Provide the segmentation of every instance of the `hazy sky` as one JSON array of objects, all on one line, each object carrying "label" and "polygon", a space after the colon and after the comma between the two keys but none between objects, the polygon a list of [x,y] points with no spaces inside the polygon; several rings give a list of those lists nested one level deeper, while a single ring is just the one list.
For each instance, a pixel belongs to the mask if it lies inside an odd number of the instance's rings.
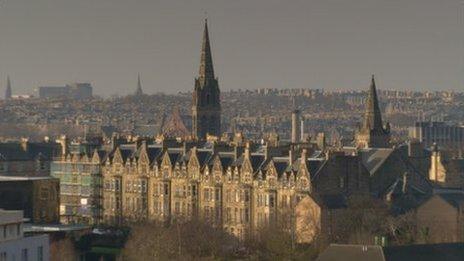
[{"label": "hazy sky", "polygon": [[330,89],[367,88],[371,74],[376,74],[380,89],[419,90],[442,89],[464,90],[464,0],[212,0],[208,1],[178,0],[0,0],[0,95],[3,96],[7,73],[12,78],[14,93],[30,93],[34,87],[41,85],[58,85],[74,81],[88,81],[92,83],[97,94],[108,96],[115,93],[126,94],[135,90],[137,73],[141,73],[143,88],[146,93],[187,91],[193,89],[194,78],[198,72],[203,21],[207,11],[215,70],[222,89],[274,87],[279,88],[323,88]]}]

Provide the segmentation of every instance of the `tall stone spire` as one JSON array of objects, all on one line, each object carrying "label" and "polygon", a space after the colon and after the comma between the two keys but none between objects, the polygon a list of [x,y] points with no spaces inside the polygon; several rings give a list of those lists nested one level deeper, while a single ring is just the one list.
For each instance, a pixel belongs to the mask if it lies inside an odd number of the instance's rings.
[{"label": "tall stone spire", "polygon": [[143,95],[143,92],[140,78],[140,74],[138,74],[137,88],[135,94],[135,96],[139,96]]},{"label": "tall stone spire", "polygon": [[374,76],[372,76],[371,83],[369,90],[364,116],[364,122],[357,131],[355,138],[356,146],[359,148],[384,148],[389,147],[390,135],[390,127],[387,122],[386,127],[383,126],[379,104]]},{"label": "tall stone spire", "polygon": [[382,123],[381,112],[379,107],[379,103],[377,95],[376,86],[375,82],[374,75],[372,75],[371,84],[369,89],[368,98],[366,104],[364,119],[363,128],[371,129],[372,130],[380,130],[383,128]]},{"label": "tall stone spire", "polygon": [[221,133],[221,115],[220,92],[218,81],[215,77],[213,67],[212,57],[208,31],[207,21],[205,18],[202,47],[201,50],[201,58],[198,78],[195,79],[195,85],[193,94],[192,111],[192,136],[197,139],[205,139],[209,135],[219,137]]},{"label": "tall stone spire", "polygon": [[12,94],[11,83],[9,75],[7,77],[7,83],[5,93],[5,99],[11,99]]},{"label": "tall stone spire", "polygon": [[204,85],[209,81],[215,79],[214,72],[212,59],[211,48],[209,38],[209,34],[208,30],[207,19],[205,19],[203,38],[201,53],[201,58],[199,72],[199,78],[200,82]]}]

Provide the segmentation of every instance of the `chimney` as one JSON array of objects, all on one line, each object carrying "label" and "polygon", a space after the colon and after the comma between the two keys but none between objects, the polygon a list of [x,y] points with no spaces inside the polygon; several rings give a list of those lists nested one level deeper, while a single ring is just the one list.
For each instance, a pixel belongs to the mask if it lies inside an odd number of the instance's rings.
[{"label": "chimney", "polygon": [[68,139],[66,135],[61,135],[59,139],[56,142],[60,144],[61,150],[61,155],[65,157],[68,152]]},{"label": "chimney", "polygon": [[305,142],[304,131],[304,119],[302,118],[300,122],[300,140],[301,142]]},{"label": "chimney", "polygon": [[293,163],[295,159],[295,155],[294,146],[291,145],[289,151],[289,164],[293,164]]},{"label": "chimney", "polygon": [[307,153],[307,149],[303,149],[301,153],[301,163],[304,163],[302,164],[306,163]]},{"label": "chimney", "polygon": [[267,143],[264,148],[264,155],[265,159],[268,159],[269,157],[269,146]]},{"label": "chimney", "polygon": [[22,150],[26,152],[28,149],[28,142],[29,144],[28,138],[21,138],[20,143]]},{"label": "chimney", "polygon": [[243,149],[241,146],[237,145],[235,145],[234,148],[234,160],[236,160],[242,155]]},{"label": "chimney", "polygon": [[250,158],[250,143],[247,141],[245,145],[245,147],[244,154],[245,158]]},{"label": "chimney", "polygon": [[299,121],[299,110],[296,110],[296,109],[292,111],[291,120],[291,125],[292,123],[291,130],[291,141],[292,143],[296,143],[299,142],[300,138],[299,137],[298,125]]}]

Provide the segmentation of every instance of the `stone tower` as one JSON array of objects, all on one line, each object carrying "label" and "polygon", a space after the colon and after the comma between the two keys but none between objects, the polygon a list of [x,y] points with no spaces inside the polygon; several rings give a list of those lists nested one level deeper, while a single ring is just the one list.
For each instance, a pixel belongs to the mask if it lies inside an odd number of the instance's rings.
[{"label": "stone tower", "polygon": [[136,91],[134,95],[137,96],[142,96],[143,94],[143,92],[140,78],[140,74],[138,74],[137,83],[137,87]]},{"label": "stone tower", "polygon": [[382,121],[381,114],[378,100],[375,81],[372,75],[371,84],[369,90],[368,98],[366,102],[366,105],[363,124],[358,128],[355,138],[357,148],[385,148],[389,147],[390,135],[390,127],[388,122],[384,128]]},{"label": "stone tower", "polygon": [[11,99],[12,95],[11,83],[10,78],[11,77],[7,76],[7,83],[5,93],[5,99]]},{"label": "stone tower", "polygon": [[193,94],[192,119],[192,136],[198,139],[204,139],[208,134],[216,136],[220,136],[221,132],[221,115],[220,92],[217,78],[215,78],[213,66],[211,50],[208,31],[207,20],[205,20],[200,66],[198,78],[195,79],[195,86]]}]

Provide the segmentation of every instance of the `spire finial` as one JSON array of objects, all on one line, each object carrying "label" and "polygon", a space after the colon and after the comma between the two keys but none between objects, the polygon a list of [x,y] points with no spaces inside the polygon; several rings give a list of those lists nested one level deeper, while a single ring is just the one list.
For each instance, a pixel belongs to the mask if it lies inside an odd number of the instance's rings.
[{"label": "spire finial", "polygon": [[213,80],[214,78],[214,72],[212,58],[210,43],[209,38],[208,26],[207,22],[207,18],[205,18],[204,31],[203,36],[203,40],[201,52],[201,59],[200,63],[199,76],[200,80],[204,83],[209,80]]},{"label": "spire finial", "polygon": [[9,75],[7,75],[7,82],[5,94],[5,99],[11,99],[12,93],[11,83]]},{"label": "spire finial", "polygon": [[138,73],[137,80],[137,88],[135,94],[136,96],[140,96],[143,95],[142,85],[141,84],[140,73]]},{"label": "spire finial", "polygon": [[380,108],[378,99],[377,94],[375,81],[374,76],[374,74],[372,74],[371,83],[368,93],[368,98],[366,104],[365,116],[364,121],[364,128],[371,129],[383,129]]}]

